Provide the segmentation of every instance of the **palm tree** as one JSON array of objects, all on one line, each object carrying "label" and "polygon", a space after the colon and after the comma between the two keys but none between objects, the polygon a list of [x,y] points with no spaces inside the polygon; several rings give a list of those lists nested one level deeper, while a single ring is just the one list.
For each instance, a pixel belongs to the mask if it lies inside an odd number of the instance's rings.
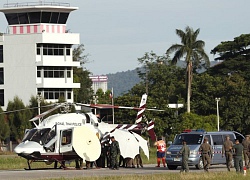
[{"label": "palm tree", "polygon": [[207,67],[209,64],[209,58],[207,54],[206,54],[204,50],[205,42],[201,40],[197,40],[197,37],[201,29],[197,29],[196,31],[192,31],[194,30],[188,26],[185,28],[185,32],[179,29],[176,29],[176,33],[181,39],[181,44],[174,44],[167,50],[167,54],[171,54],[171,53],[175,52],[172,62],[174,64],[183,57],[185,57],[186,66],[187,94],[187,112],[190,112],[190,103],[191,91],[191,87],[193,72],[193,64],[196,66],[200,64],[203,61]]}]

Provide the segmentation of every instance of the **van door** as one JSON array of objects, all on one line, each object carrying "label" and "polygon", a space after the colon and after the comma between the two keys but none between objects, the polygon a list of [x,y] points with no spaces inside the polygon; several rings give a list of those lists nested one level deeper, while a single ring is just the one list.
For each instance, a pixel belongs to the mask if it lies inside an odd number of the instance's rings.
[{"label": "van door", "polygon": [[218,164],[225,163],[225,158],[222,158],[222,153],[223,139],[222,135],[211,135],[212,137],[213,143],[212,147],[214,156],[213,154],[213,164]]},{"label": "van door", "polygon": [[72,145],[72,140],[73,128],[68,128],[70,129],[63,130],[61,131],[60,136],[60,151],[58,152],[62,153],[69,152],[73,150]]}]

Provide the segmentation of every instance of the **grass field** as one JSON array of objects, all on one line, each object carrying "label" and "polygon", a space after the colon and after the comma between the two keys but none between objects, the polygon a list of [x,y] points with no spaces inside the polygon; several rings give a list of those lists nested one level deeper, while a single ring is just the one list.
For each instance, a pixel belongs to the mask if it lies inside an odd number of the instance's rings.
[{"label": "grass field", "polygon": [[[205,173],[201,171],[202,172],[192,173],[171,173],[167,171],[163,174],[140,175],[136,175],[116,176],[109,176],[103,177],[100,179],[105,180],[166,180],[220,180],[243,180],[250,179],[250,170],[248,170],[246,176],[239,174],[235,173],[235,171],[229,172],[213,172]],[[27,163],[25,159],[11,153],[3,154],[5,155],[0,155],[0,168],[1,170],[5,170],[20,169],[27,168]],[[151,149],[150,156],[150,160],[148,161],[146,157],[143,155],[142,156],[144,163],[144,164],[151,163],[149,164],[154,164],[156,160],[155,153],[155,149]],[[32,164],[32,168],[44,168],[53,167],[53,164],[49,166],[42,162],[37,162]],[[73,178],[70,180],[98,180],[101,178],[99,177],[84,177],[80,178]],[[49,180],[66,180],[66,178],[62,178],[58,177],[60,178],[56,178],[46,179]],[[70,165],[70,166],[74,166],[75,164],[73,161]]]},{"label": "grass field", "polygon": [[[184,174],[176,173],[170,173],[166,171],[166,173],[162,174],[141,175],[137,175],[115,176],[109,176],[103,177],[100,179],[105,180],[237,180],[235,179],[240,180],[250,179],[250,170],[248,170],[246,176],[239,174],[235,173],[235,171],[231,172],[212,172],[206,173],[202,172],[194,173],[182,173]],[[23,158],[19,157],[16,155],[12,153],[0,153],[0,170],[5,170],[20,169],[27,168],[27,161]],[[143,163],[146,164],[155,164],[156,162],[156,152],[155,148],[151,148],[150,151],[150,159],[148,160],[146,156],[142,154]],[[36,162],[31,164],[32,168],[52,168],[53,164],[48,166],[43,162]],[[81,178],[73,178],[70,180],[98,180],[101,178],[99,177],[85,177]],[[51,179],[46,179],[49,180],[67,180],[64,178],[53,178]],[[75,162],[73,162],[69,164],[65,164],[68,166],[75,166]]]},{"label": "grass field", "polygon": [[[205,173],[201,172],[203,173],[186,173],[182,174],[178,173],[169,173],[161,174],[141,175],[137,175],[115,176],[103,177],[100,179],[105,180],[245,180],[250,179],[250,173],[245,176],[242,174],[237,174],[234,172],[226,173],[228,172],[212,173],[214,172]],[[98,180],[101,178],[99,177],[87,177],[83,178],[73,178],[70,180]],[[64,178],[58,178],[56,179],[48,179],[51,180],[67,180]]]},{"label": "grass field", "polygon": [[[28,167],[26,159],[19,157],[16,155],[12,153],[1,153],[0,156],[0,170],[17,169],[29,168]],[[146,156],[142,153],[142,160],[144,164],[155,164],[156,162],[156,150],[155,148],[151,148],[150,151],[150,156],[149,161]],[[51,168],[53,167],[53,163],[52,165],[47,165],[43,162],[35,162],[31,164],[32,169],[33,168]],[[75,163],[73,162],[69,164],[65,164],[68,166],[75,166]]]}]

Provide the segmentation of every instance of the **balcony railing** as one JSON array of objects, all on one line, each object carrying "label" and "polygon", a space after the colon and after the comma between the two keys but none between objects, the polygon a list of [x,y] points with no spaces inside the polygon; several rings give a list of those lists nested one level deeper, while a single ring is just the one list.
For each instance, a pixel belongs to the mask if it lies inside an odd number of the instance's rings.
[{"label": "balcony railing", "polygon": [[6,8],[20,7],[31,6],[59,6],[70,7],[70,3],[56,2],[46,2],[41,1],[37,2],[30,2],[16,3],[12,3],[4,4],[3,7]]}]

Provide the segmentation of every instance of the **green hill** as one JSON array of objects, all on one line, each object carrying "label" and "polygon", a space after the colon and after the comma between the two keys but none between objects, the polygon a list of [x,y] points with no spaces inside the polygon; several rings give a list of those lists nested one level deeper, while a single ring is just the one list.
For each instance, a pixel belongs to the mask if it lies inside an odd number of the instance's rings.
[{"label": "green hill", "polygon": [[108,78],[108,89],[112,89],[113,86],[114,96],[116,97],[128,92],[133,86],[141,81],[141,80],[138,75],[136,69],[135,70],[131,70],[120,72],[119,72],[112,74],[107,74]]}]

